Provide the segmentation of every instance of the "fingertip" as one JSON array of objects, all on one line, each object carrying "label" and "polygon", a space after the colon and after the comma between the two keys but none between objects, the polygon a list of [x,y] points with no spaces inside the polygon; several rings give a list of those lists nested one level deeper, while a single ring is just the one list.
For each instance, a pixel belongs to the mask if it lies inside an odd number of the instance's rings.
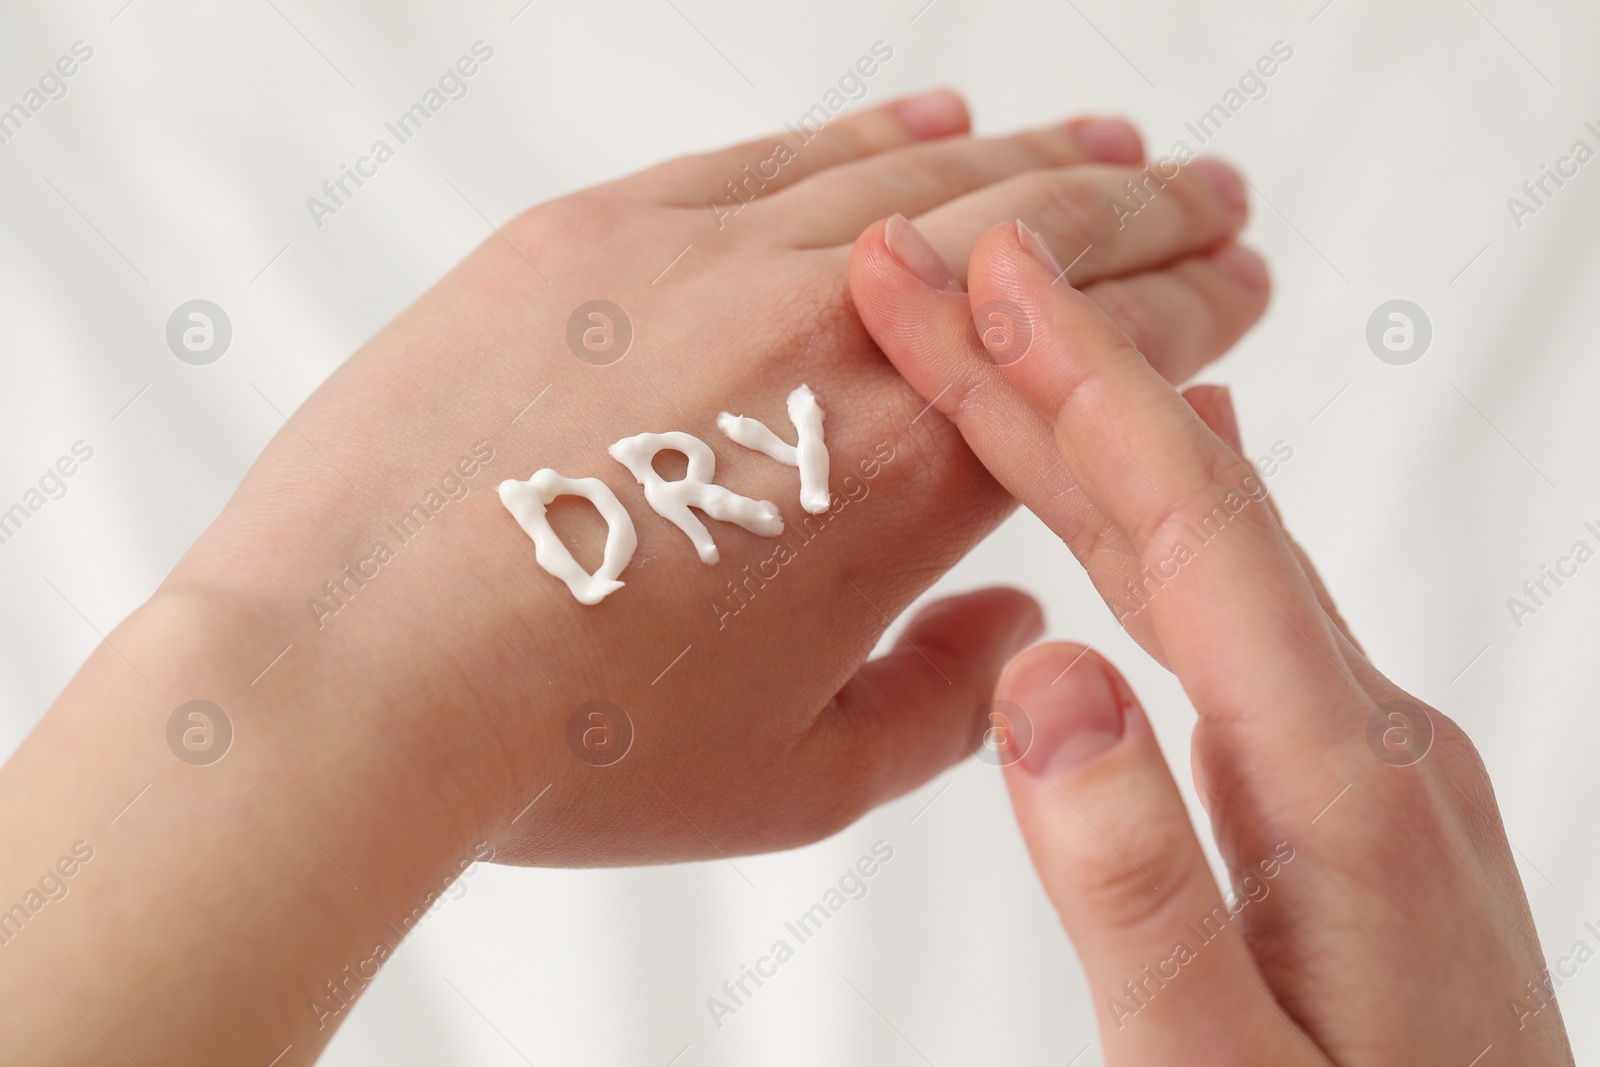
[{"label": "fingertip", "polygon": [[1222,160],[1210,157],[1194,159],[1183,169],[1208,190],[1227,213],[1236,227],[1242,227],[1249,215],[1249,202],[1245,182],[1238,170]]},{"label": "fingertip", "polygon": [[890,250],[888,243],[889,219],[872,222],[857,238],[851,251],[848,269],[852,297],[870,330],[884,312],[892,312],[905,300],[902,290],[909,290],[917,284]]},{"label": "fingertip", "polygon": [[1024,220],[1019,217],[1015,222],[1020,246],[1043,268],[1054,277],[1058,277],[1064,272],[1042,235],[1028,226]]},{"label": "fingertip", "polygon": [[[907,239],[896,255],[895,243],[916,233],[909,221],[896,237],[900,225],[881,220],[867,227],[852,250],[849,268],[850,291],[856,313],[882,353],[927,404],[926,408],[948,415],[969,386],[964,384],[971,371],[964,363],[971,359],[971,307],[961,282],[939,272],[937,254]],[[913,422],[922,412],[912,411]]]},{"label": "fingertip", "polygon": [[1019,218],[1009,223],[999,223],[986,230],[976,243],[969,261],[968,291],[976,287],[980,278],[1003,281],[1014,263],[1030,273],[1024,275],[1027,285],[1040,284],[1046,285],[1057,280],[1066,281],[1065,272],[1059,267],[1057,259],[1038,233]]},{"label": "fingertip", "polygon": [[1015,656],[1042,636],[1046,628],[1046,615],[1043,605],[1031,594],[1013,586],[995,586],[982,591],[1007,605],[1017,623],[1014,640],[1011,649],[1011,655]]},{"label": "fingertip", "polygon": [[887,217],[873,222],[863,229],[853,243],[850,258],[852,271],[863,256],[887,251],[884,244],[886,233]]},{"label": "fingertip", "polygon": [[1027,598],[1031,605],[1027,628],[1022,634],[1022,641],[1018,647],[1019,651],[1039,639],[1044,633],[1047,627],[1047,616],[1043,605],[1029,594],[1014,589],[1010,591]]},{"label": "fingertip", "polygon": [[1075,350],[1094,350],[1121,337],[1121,332],[1070,280],[1073,261],[1062,267],[1040,237],[1019,220],[992,227],[980,237],[969,260],[968,283],[973,321],[983,358],[1001,369],[1035,410],[1047,418],[1053,417],[1050,382],[1063,372],[1061,360],[1045,360],[1042,366],[1029,353],[1046,350],[1059,354],[1068,341]]},{"label": "fingertip", "polygon": [[[965,291],[948,266],[910,221],[898,215],[872,223],[857,239],[850,253],[848,276],[852,299],[864,325],[887,356],[897,363],[907,337],[918,334],[922,327],[947,315],[966,316]],[[959,299],[945,308],[942,297]]]},{"label": "fingertip", "polygon": [[1118,744],[1125,735],[1129,701],[1125,684],[1105,660],[1087,647],[1067,642],[1055,642],[1031,648],[1014,659],[1003,672],[996,691],[997,698],[1016,706],[1027,717],[1031,730],[1031,744],[1018,760],[1023,770],[1036,777],[1045,777],[1086,766]]},{"label": "fingertip", "polygon": [[948,87],[942,87],[894,102],[889,105],[890,110],[912,135],[919,140],[933,140],[969,131],[971,127],[970,112],[963,96]]},{"label": "fingertip", "polygon": [[1116,117],[1084,117],[1067,122],[1067,129],[1088,155],[1097,162],[1124,165],[1138,163],[1144,159],[1145,152],[1141,134],[1130,122]]},{"label": "fingertip", "polygon": [[987,301],[997,299],[1028,305],[1036,303],[1032,293],[1052,279],[1039,254],[1030,246],[1029,229],[1021,219],[991,226],[978,237],[968,258],[967,287],[974,308]]},{"label": "fingertip", "polygon": [[1203,422],[1236,453],[1243,455],[1242,439],[1236,412],[1231,396],[1231,391],[1226,385],[1198,385],[1185,390],[1182,395]]},{"label": "fingertip", "polygon": [[955,272],[924,234],[906,217],[897,213],[886,220],[883,235],[885,246],[890,255],[909,273],[931,289],[943,292],[962,292],[962,286]]},{"label": "fingertip", "polygon": [[[1035,639],[1042,626],[1042,611],[1032,596],[1011,587],[991,587],[948,597],[926,604],[899,632],[898,640],[888,654],[868,661],[840,691],[812,734],[807,759],[822,777],[855,779],[854,791],[876,803],[897,796],[972,753],[992,725],[992,700],[999,673],[1016,652]],[[841,759],[840,752],[854,752],[853,758]]]},{"label": "fingertip", "polygon": [[852,290],[869,285],[876,272],[875,268],[887,255],[885,241],[886,219],[872,222],[858,235],[851,248],[847,269]]},{"label": "fingertip", "polygon": [[1265,299],[1270,289],[1270,275],[1264,259],[1255,251],[1229,241],[1206,253],[1203,257],[1248,294]]},{"label": "fingertip", "polygon": [[909,633],[947,628],[953,625],[970,635],[975,623],[982,628],[980,632],[995,633],[1004,650],[1004,659],[1009,660],[1038,639],[1045,630],[1044,608],[1031,594],[1012,586],[995,586],[934,600],[919,610],[907,628]]}]

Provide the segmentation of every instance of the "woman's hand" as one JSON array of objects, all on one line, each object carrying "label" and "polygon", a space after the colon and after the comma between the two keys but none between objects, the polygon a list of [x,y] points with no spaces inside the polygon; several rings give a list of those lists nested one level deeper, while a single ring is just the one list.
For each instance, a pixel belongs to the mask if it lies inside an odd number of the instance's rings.
[{"label": "woman's hand", "polygon": [[[1522,888],[1482,762],[1458,726],[1382,677],[1350,637],[1310,566],[1286,533],[1240,443],[1226,391],[1202,387],[1185,398],[1151,369],[1126,331],[1081,291],[1052,281],[1060,271],[1038,234],[1007,224],[984,235],[969,262],[969,296],[930,289],[897,260],[875,226],[857,242],[851,285],[869,331],[910,383],[956,425],[987,467],[1092,566],[1108,542],[1123,546],[1141,565],[1133,584],[1102,589],[1123,622],[1144,621],[1146,642],[1176,673],[1197,710],[1193,766],[1230,879],[1220,894],[1146,718],[1122,677],[1093,652],[1049,643],[1024,653],[1009,666],[995,694],[1008,713],[1008,786],[1035,864],[1081,956],[1097,1005],[1107,1064],[1153,1067],[1170,1064],[1570,1064],[1572,1060]],[[1066,499],[1037,492],[1030,471],[1059,461],[1078,485]],[[973,310],[999,307],[1011,318],[1006,332]],[[1012,343],[1020,325],[1032,337],[1025,353]]]},{"label": "woman's hand", "polygon": [[[1087,122],[975,140],[959,97],[938,93],[838,119],[803,143],[788,134],[682,160],[530,210],[505,226],[353,357],[290,416],[226,509],[149,603],[112,634],[0,775],[0,871],[21,887],[81,840],[94,856],[72,880],[70,901],[44,907],[0,953],[0,1031],[49,1063],[88,1061],[106,1036],[135,1062],[274,1062],[286,1067],[314,1056],[363,985],[464,863],[623,864],[731,855],[815,841],[969,753],[1000,667],[1038,632],[1037,607],[1015,591],[987,591],[936,605],[905,626],[887,657],[864,661],[893,618],[1008,513],[1012,500],[878,351],[854,312],[845,275],[853,239],[883,211],[917,218],[922,233],[897,224],[895,246],[936,286],[952,288],[985,226],[1021,214],[1082,258],[1071,277],[1146,340],[1153,366],[1178,381],[1223,351],[1265,306],[1265,285],[1229,272],[1226,244],[1245,219],[1240,180],[1225,168],[1193,166],[1121,231],[1108,202],[1143,174],[1138,136],[1123,123]],[[494,484],[545,468],[604,480],[630,511],[640,540],[623,588],[589,608],[535,563],[534,547],[496,497]],[[711,522],[722,562],[704,565],[685,535],[649,510],[639,486],[606,449],[628,435],[687,430],[716,450],[716,483],[780,505],[790,532],[775,540]],[[715,426],[722,410],[759,418],[792,440],[784,398],[804,382],[820,397],[834,474],[827,520],[800,511],[795,470],[730,442]],[[563,498],[550,508],[556,528],[586,568],[597,565],[605,530],[589,505]],[[1035,485],[1065,489],[1060,470],[1045,470]],[[195,699],[211,702],[203,723],[182,708]],[[231,721],[233,744],[203,749]],[[595,300],[613,305],[605,321],[587,315]]]},{"label": "woman's hand", "polygon": [[[811,842],[918,784],[970,751],[973,717],[1006,659],[1038,626],[1035,606],[1014,592],[983,593],[921,615],[889,656],[856,672],[892,618],[1005,516],[1011,500],[881,356],[853,313],[845,274],[852,240],[884,211],[918,218],[927,246],[906,226],[902,250],[927,277],[952,288],[977,236],[996,219],[1026,215],[1065,247],[1091,247],[1074,276],[1134,328],[1151,323],[1150,359],[1177,381],[1222,352],[1263,309],[1264,289],[1243,286],[1207,253],[1244,222],[1239,178],[1220,166],[1184,175],[1127,230],[1117,231],[1108,202],[1141,170],[1139,138],[1123,123],[1085,123],[975,140],[959,97],[939,93],[842,118],[809,144],[776,137],[664,166],[536,208],[513,221],[362,350],[302,407],[168,585],[247,596],[278,644],[296,646],[266,681],[274,689],[333,678],[355,717],[381,708],[366,730],[446,771],[473,824],[493,827],[499,858],[541,864],[639,863],[743,853]],[[532,545],[494,496],[493,483],[544,468],[603,479],[630,510],[640,541],[623,590],[588,608],[535,564]],[[711,521],[722,561],[707,567],[681,532],[650,511],[635,480],[605,450],[624,436],[686,430],[714,448],[719,485],[781,506],[789,531],[777,540]],[[821,399],[836,509],[823,521],[800,510],[795,470],[729,441],[715,425],[721,410],[757,417],[788,437],[785,396],[803,382]],[[374,543],[481,439],[494,451],[475,488],[330,615],[307,603]],[[596,298],[619,306],[631,324],[631,348],[588,357],[568,347],[574,310]],[[571,749],[571,732],[628,730],[620,714],[590,721],[591,701],[607,701],[631,721],[632,748],[621,762],[598,768]],[[552,507],[555,524],[590,570],[605,532],[590,506],[567,497]],[[765,180],[758,166],[784,140],[793,156]],[[513,819],[549,785],[536,818]],[[750,201],[729,201],[728,180]]]}]

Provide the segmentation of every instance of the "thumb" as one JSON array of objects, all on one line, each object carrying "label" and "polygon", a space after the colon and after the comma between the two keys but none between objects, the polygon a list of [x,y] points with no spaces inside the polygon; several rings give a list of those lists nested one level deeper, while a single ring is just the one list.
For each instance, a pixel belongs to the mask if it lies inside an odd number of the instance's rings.
[{"label": "thumb", "polygon": [[[864,663],[815,722],[788,765],[795,794],[788,807],[808,821],[809,839],[841,828],[871,808],[911,790],[972,753],[982,731],[982,712],[988,707],[996,679],[1010,658],[1043,632],[1041,609],[1031,597],[1012,588],[989,588],[937,601],[923,608],[903,629],[896,627],[898,640],[887,654]],[[805,814],[820,804],[821,812]]]},{"label": "thumb", "polygon": [[1243,938],[1236,912],[1222,899],[1147,719],[1122,677],[1094,652],[1071,644],[1046,644],[1025,652],[1010,664],[999,682],[996,704],[1009,707],[1019,756],[1007,766],[1007,783],[1021,829],[1037,871],[1079,955],[1095,999],[1107,1064],[1185,1063],[1198,1047],[1213,1054],[1212,1062],[1301,1063],[1309,1047],[1280,1014]]}]

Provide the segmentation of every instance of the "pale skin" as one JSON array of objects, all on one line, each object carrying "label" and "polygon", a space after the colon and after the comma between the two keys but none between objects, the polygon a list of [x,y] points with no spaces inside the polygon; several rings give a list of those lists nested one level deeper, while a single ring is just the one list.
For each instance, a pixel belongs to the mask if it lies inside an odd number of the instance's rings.
[{"label": "pale skin", "polygon": [[[1095,999],[1105,1062],[1120,1067],[1207,1064],[1317,1065],[1512,1064],[1564,1067],[1573,1061],[1517,869],[1482,760],[1458,725],[1387,680],[1353,639],[1309,561],[1288,535],[1243,450],[1229,395],[1211,386],[1180,393],[1151,369],[1133,339],[1086,292],[1057,284],[1051,238],[1009,223],[980,239],[967,267],[969,293],[948,293],[923,282],[918,264],[898,260],[875,225],[858,242],[850,276],[861,317],[896,368],[952,422],[999,481],[1085,557],[1076,508],[1090,506],[1111,520],[1158,578],[1137,601],[1116,590],[1118,617],[1178,676],[1198,715],[1191,761],[1239,907],[1226,906],[1138,700],[1112,666],[1081,646],[1052,642],[1026,651],[1008,666],[996,691],[1032,723],[1031,745],[1013,730],[1001,749],[1016,753],[1005,778],[1037,871],[1077,948]],[[1002,360],[973,311],[1001,299],[1031,326],[1032,346],[1019,358]],[[1044,456],[1064,463],[1077,485],[1073,501],[1048,496],[1029,485]]]},{"label": "pale skin", "polygon": [[[71,893],[36,910],[0,949],[0,1027],[8,1052],[45,1064],[311,1063],[350,1009],[327,985],[397,946],[405,922],[486,842],[500,862],[550,865],[634,865],[773,850],[820,839],[970,753],[1001,667],[1041,631],[1037,606],[1017,591],[987,590],[929,607],[885,658],[866,659],[891,620],[1015,506],[961,436],[885,359],[857,317],[846,277],[854,239],[885,212],[917,220],[892,238],[907,258],[963,264],[990,224],[1022,215],[1063,250],[1089,247],[1070,280],[1138,339],[1152,368],[1179,382],[1225,351],[1262,312],[1268,292],[1261,261],[1231,241],[1246,219],[1241,181],[1222,165],[1194,163],[1122,232],[1103,205],[1143,168],[1138,137],[1124,123],[1082,122],[998,138],[973,139],[959,98],[939,93],[838,119],[720,228],[706,205],[743,166],[772,156],[777,137],[678,161],[533,209],[509,223],[330,377],[275,437],[225,510],[154,595],[98,648],[0,774],[0,908],[22,900],[81,840],[93,853],[66,881]],[[779,505],[792,527],[802,523],[796,471],[722,438],[714,422],[723,409],[760,419],[792,441],[784,398],[803,382],[821,399],[839,512],[729,618],[727,584],[773,556],[774,541],[712,522],[722,562],[706,567],[682,532],[648,510],[638,485],[605,449],[631,434],[683,429],[716,448],[718,483]],[[634,516],[640,544],[620,590],[588,608],[533,563],[533,545],[495,497],[494,483],[543,468],[604,480]],[[1104,511],[1075,495],[1064,463],[1032,471],[1023,488],[1067,501],[1095,581],[1113,589],[1137,567],[1126,537]],[[608,367],[580,361],[565,343],[572,310],[599,297],[624,307],[636,334],[628,355]],[[167,747],[173,709],[198,698],[224,708],[236,737],[220,762],[193,767]],[[596,768],[567,745],[572,713],[595,698],[622,706],[636,730],[626,759]],[[550,507],[557,528],[586,568],[597,565],[605,527],[588,506],[563,498]],[[309,604],[381,539],[393,554],[330,615]],[[452,473],[467,489],[403,544],[387,528]]]}]

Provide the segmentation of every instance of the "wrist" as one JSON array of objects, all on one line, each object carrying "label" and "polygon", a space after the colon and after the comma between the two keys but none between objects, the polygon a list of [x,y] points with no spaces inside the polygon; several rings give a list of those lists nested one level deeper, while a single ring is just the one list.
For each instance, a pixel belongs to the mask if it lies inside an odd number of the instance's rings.
[{"label": "wrist", "polygon": [[[324,742],[350,748],[349,762],[403,776],[442,808],[462,834],[479,841],[513,816],[550,780],[550,753],[561,751],[561,724],[584,664],[586,649],[567,621],[558,620],[565,591],[499,576],[498,542],[523,536],[506,519],[494,487],[515,469],[507,460],[503,429],[479,440],[464,432],[421,467],[438,475],[418,480],[414,470],[373,470],[327,446],[360,485],[382,487],[357,494],[324,457],[306,455],[299,435],[275,441],[224,511],[174,570],[142,614],[195,615],[200,629],[240,633],[248,642],[249,696],[276,692],[296,702],[284,729],[339,731]],[[309,405],[296,424],[319,439],[332,434],[313,423],[322,405]],[[300,473],[293,488],[279,483],[275,468],[292,465]]]},{"label": "wrist", "polygon": [[144,675],[161,698],[153,701],[154,720],[144,723],[168,758],[183,744],[181,732],[169,738],[168,721],[176,707],[196,699],[214,704],[223,718],[217,734],[231,729],[228,751],[199,766],[262,780],[277,780],[320,809],[340,832],[379,847],[390,839],[408,851],[450,856],[491,834],[510,787],[495,744],[484,743],[467,687],[440,680],[434,667],[420,663],[414,644],[388,627],[338,633],[298,627],[292,604],[260,590],[170,580],[111,635],[128,669]]},{"label": "wrist", "polygon": [[[192,1062],[268,1062],[290,1041],[299,1049],[316,1048],[449,880],[486,852],[477,806],[452,795],[445,756],[424,757],[413,732],[382,733],[382,692],[370,694],[325,675],[322,655],[283,656],[249,599],[212,589],[168,586],[128,618],[92,656],[0,776],[0,865],[15,884],[37,878],[64,854],[93,856],[71,876],[70,899],[35,914],[0,947],[0,1025],[24,1046],[57,1050],[62,1063],[75,1058],[81,1022],[37,975],[47,972],[72,1001],[98,1004],[95,1017],[139,1063],[170,1053],[167,1019],[189,1017]],[[138,997],[109,999],[95,976],[141,974]],[[241,959],[251,961],[250,983],[219,981]]]}]

